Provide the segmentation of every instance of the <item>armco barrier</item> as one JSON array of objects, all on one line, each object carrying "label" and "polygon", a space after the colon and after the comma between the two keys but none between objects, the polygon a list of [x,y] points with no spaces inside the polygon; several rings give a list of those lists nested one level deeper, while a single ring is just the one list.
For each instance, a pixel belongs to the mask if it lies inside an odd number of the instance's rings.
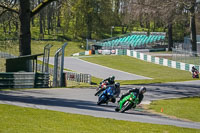
[{"label": "armco barrier", "polygon": [[49,86],[49,74],[42,73],[26,72],[8,72],[6,73],[0,73],[0,89],[5,88],[48,88]]}]

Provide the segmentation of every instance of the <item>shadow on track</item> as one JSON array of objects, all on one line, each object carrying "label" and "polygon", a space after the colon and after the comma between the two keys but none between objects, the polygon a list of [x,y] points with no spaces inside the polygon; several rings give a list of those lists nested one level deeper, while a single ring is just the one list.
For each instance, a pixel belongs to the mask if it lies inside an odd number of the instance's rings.
[{"label": "shadow on track", "polygon": [[[108,110],[104,107],[110,107],[108,106],[99,106],[95,103],[97,102],[87,101],[71,99],[52,98],[39,97],[27,96],[15,96],[7,94],[0,92],[0,99],[1,101],[18,102],[26,104],[44,105],[50,106],[67,107],[81,109],[83,109],[97,111],[115,112],[113,108],[113,110]],[[109,106],[112,107],[114,106]]]}]

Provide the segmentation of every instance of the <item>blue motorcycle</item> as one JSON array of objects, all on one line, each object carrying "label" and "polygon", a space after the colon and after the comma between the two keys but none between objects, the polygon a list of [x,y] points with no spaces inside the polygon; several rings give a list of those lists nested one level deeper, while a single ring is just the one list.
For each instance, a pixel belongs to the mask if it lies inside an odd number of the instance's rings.
[{"label": "blue motorcycle", "polygon": [[106,103],[107,104],[109,102],[113,102],[114,104],[116,100],[115,95],[115,88],[112,86],[110,86],[100,94],[98,100],[97,105],[102,105],[100,104]]}]

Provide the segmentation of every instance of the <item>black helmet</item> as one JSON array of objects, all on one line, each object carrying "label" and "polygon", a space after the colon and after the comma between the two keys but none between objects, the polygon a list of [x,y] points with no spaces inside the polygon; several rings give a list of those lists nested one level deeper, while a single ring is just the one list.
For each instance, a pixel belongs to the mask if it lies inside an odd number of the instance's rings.
[{"label": "black helmet", "polygon": [[115,80],[115,76],[110,76],[110,78],[113,82]]},{"label": "black helmet", "polygon": [[120,87],[120,83],[116,82],[115,85],[116,88],[119,88]]},{"label": "black helmet", "polygon": [[139,90],[140,95],[141,94],[144,94],[146,92],[146,88],[142,86]]}]

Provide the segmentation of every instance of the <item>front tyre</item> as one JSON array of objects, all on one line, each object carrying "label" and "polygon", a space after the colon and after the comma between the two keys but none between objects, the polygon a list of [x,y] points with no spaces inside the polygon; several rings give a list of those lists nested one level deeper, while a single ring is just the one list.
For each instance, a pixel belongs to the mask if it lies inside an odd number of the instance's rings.
[{"label": "front tyre", "polygon": [[132,104],[131,103],[127,101],[123,106],[121,110],[118,112],[123,113],[124,113],[124,112],[132,107]]},{"label": "front tyre", "polygon": [[97,105],[100,105],[104,103],[104,99],[102,97],[97,103]]},{"label": "front tyre", "polygon": [[99,95],[102,91],[102,89],[98,90],[95,94],[95,96]]}]

